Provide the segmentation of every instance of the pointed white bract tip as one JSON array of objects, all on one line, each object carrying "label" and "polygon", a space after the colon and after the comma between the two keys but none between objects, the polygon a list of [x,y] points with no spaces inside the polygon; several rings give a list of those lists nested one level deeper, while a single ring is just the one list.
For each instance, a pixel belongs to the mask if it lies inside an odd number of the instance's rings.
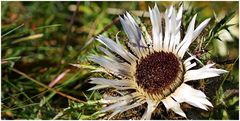
[{"label": "pointed white bract tip", "polygon": [[183,112],[179,113],[178,114],[185,118],[187,118],[186,114]]},{"label": "pointed white bract tip", "polygon": [[119,18],[122,25],[123,25],[124,20],[119,14]]},{"label": "pointed white bract tip", "polygon": [[151,8],[152,7],[148,6],[149,13],[151,13]]},{"label": "pointed white bract tip", "polygon": [[119,40],[118,35],[121,31],[118,31],[116,35],[115,36],[116,41],[119,45],[120,44]]},{"label": "pointed white bract tip", "polygon": [[210,102],[208,106],[213,107],[214,107],[211,102]]},{"label": "pointed white bract tip", "polygon": [[199,28],[202,28],[199,30],[203,31],[201,30],[206,27],[206,25],[210,22],[211,18],[207,18],[209,19],[205,19],[199,26]]},{"label": "pointed white bract tip", "polygon": [[117,16],[121,19],[124,19],[120,16],[122,15]]},{"label": "pointed white bract tip", "polygon": [[88,80],[92,80],[88,83],[95,84],[96,80],[94,79],[90,79]]},{"label": "pointed white bract tip", "polygon": [[215,63],[210,63],[212,64],[208,64],[202,67],[203,68],[209,68],[215,65]]},{"label": "pointed white bract tip", "polygon": [[179,10],[183,10],[183,4],[181,4],[181,7],[180,5]]},{"label": "pointed white bract tip", "polygon": [[156,4],[155,2],[154,8],[158,8],[157,2]]},{"label": "pointed white bract tip", "polygon": [[94,88],[90,88],[86,91],[90,91],[95,90]]},{"label": "pointed white bract tip", "polygon": [[97,38],[100,39],[104,37],[103,35],[98,35]]},{"label": "pointed white bract tip", "polygon": [[208,18],[205,20],[207,24],[210,22],[211,18]]},{"label": "pointed white bract tip", "polygon": [[125,21],[127,18],[126,14],[123,14],[123,17]]},{"label": "pointed white bract tip", "polygon": [[183,11],[183,5],[181,5],[178,11],[176,20],[179,21],[181,20]]},{"label": "pointed white bract tip", "polygon": [[205,105],[203,105],[202,109],[206,111],[208,111],[208,107]]},{"label": "pointed white bract tip", "polygon": [[[156,13],[160,13],[160,12],[157,5],[155,5],[154,9],[155,13],[156,15]],[[159,15],[160,17],[160,14]]]},{"label": "pointed white bract tip", "polygon": [[222,70],[225,72],[223,73],[228,73],[230,72],[226,70]]},{"label": "pointed white bract tip", "polygon": [[205,27],[211,20],[211,18],[209,18],[204,21],[206,22],[205,25],[206,23]]},{"label": "pointed white bract tip", "polygon": [[72,66],[79,68],[81,68],[80,64],[69,64]]},{"label": "pointed white bract tip", "polygon": [[198,14],[195,14],[193,18],[193,19],[197,19],[196,18]]},{"label": "pointed white bract tip", "polygon": [[102,35],[98,35],[96,38],[97,41],[101,42],[104,38],[104,36]]},{"label": "pointed white bract tip", "polygon": [[173,12],[173,5],[171,5],[169,9],[168,19],[169,18],[170,18]]},{"label": "pointed white bract tip", "polygon": [[96,90],[100,89],[107,88],[110,86],[108,85],[97,85],[87,90],[88,91]]},{"label": "pointed white bract tip", "polygon": [[[216,69],[216,73],[221,74],[228,73],[229,71],[221,69]],[[215,69],[214,67],[213,69]]]},{"label": "pointed white bract tip", "polygon": [[197,14],[195,14],[188,26],[187,33],[189,32],[193,32],[192,31],[188,31],[192,29],[194,31],[195,22],[196,20]]},{"label": "pointed white bract tip", "polygon": [[93,83],[95,82],[91,81],[88,83],[95,84]]},{"label": "pointed white bract tip", "polygon": [[97,84],[98,79],[97,81],[97,79],[91,79],[93,78],[89,79],[90,80],[89,83],[93,84]]},{"label": "pointed white bract tip", "polygon": [[126,14],[128,18],[131,17],[133,17],[129,14],[130,13],[126,11]]}]

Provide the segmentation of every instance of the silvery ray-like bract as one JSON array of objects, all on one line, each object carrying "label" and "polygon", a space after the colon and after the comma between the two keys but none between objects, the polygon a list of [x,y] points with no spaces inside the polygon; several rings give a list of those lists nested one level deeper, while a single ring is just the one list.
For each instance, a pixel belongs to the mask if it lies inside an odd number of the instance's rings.
[{"label": "silvery ray-like bract", "polygon": [[[162,18],[156,4],[153,9],[149,8],[150,19],[152,26],[152,36],[150,36],[146,30],[140,28],[131,15],[128,12],[119,19],[129,40],[127,44],[128,48],[127,49],[120,43],[117,34],[116,37],[116,42],[108,38],[101,35],[97,37],[97,40],[106,46],[107,48],[102,47],[98,48],[107,55],[103,56],[91,56],[90,60],[100,65],[102,68],[97,69],[96,71],[114,75],[119,78],[114,79],[98,78],[91,78],[89,83],[98,84],[88,90],[92,90],[110,88],[115,89],[122,96],[111,96],[104,99],[112,103],[103,109],[102,112],[113,111],[109,118],[111,118],[117,114],[147,103],[147,107],[141,119],[151,119],[151,116],[161,101],[167,110],[171,110],[183,117],[187,117],[180,107],[180,103],[184,102],[201,109],[208,110],[208,106],[213,107],[210,101],[208,101],[206,96],[202,91],[194,89],[185,82],[215,77],[227,72],[225,70],[213,68],[213,64],[208,64],[196,70],[196,62],[197,58],[193,55],[186,53],[191,43],[197,38],[208,23],[210,19],[205,20],[195,28],[195,22],[197,15],[194,15],[188,26],[185,36],[181,38],[180,29],[183,10],[183,6],[180,6],[177,12],[172,5],[168,8]],[[164,22],[165,27],[162,27]]]}]

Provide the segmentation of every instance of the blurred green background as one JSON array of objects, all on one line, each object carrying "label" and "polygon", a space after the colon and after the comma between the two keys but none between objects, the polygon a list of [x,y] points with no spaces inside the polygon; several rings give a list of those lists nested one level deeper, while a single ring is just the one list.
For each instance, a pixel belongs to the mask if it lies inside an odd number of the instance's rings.
[{"label": "blurred green background", "polygon": [[[105,76],[102,74],[95,74],[91,72],[97,65],[88,61],[88,56],[92,54],[101,54],[96,47],[102,44],[95,41],[94,37],[100,34],[114,38],[116,33],[123,30],[118,20],[118,15],[122,15],[123,11],[129,11],[140,18],[145,24],[148,30],[151,30],[150,20],[143,15],[148,10],[148,6],[154,7],[155,2],[122,2],[91,2],[87,1],[81,2],[42,2],[15,2],[1,1],[1,119],[97,119],[106,114],[95,114],[103,107],[97,101],[103,96],[97,91],[85,91],[93,85],[87,84],[89,76]],[[196,54],[203,63],[215,62],[218,67],[226,69],[229,73],[211,81],[207,80],[202,83],[205,93],[209,96],[211,101],[215,107],[208,112],[195,109],[187,113],[191,119],[239,119],[239,68],[238,70],[239,28],[238,23],[239,19],[238,2],[205,2],[184,2],[183,30],[185,29],[194,14],[198,12],[197,24],[210,17],[212,18],[210,24],[203,33],[204,37],[197,38],[205,40],[202,47],[198,50],[196,49],[199,41],[194,42],[191,47],[192,53]],[[180,2],[156,2],[162,13],[169,5],[173,4],[178,8]],[[72,64],[81,65],[81,69],[71,65]],[[119,36],[125,36],[122,31]]]}]

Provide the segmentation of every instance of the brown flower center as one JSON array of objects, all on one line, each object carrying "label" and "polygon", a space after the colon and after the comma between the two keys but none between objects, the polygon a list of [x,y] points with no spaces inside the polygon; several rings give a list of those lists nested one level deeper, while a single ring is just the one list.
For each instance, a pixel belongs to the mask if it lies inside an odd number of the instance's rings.
[{"label": "brown flower center", "polygon": [[142,88],[144,92],[151,94],[159,95],[164,97],[170,93],[171,92],[175,90],[176,86],[180,85],[182,81],[182,71],[183,73],[182,62],[173,54],[174,53],[161,51],[162,52],[156,52],[147,56],[147,57],[141,59],[137,65],[135,77],[136,77],[136,81],[138,85],[138,86]]}]

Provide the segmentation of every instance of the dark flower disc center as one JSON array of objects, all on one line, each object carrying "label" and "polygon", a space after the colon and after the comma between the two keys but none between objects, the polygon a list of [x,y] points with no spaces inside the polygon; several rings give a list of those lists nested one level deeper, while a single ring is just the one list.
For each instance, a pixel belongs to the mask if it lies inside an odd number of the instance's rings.
[{"label": "dark flower disc center", "polygon": [[139,63],[137,65],[136,72],[135,77],[136,75],[136,81],[139,87],[140,86],[145,91],[148,93],[153,94],[160,93],[166,89],[166,88],[170,88],[170,87],[176,80],[178,76],[180,71],[181,71],[179,59],[172,53],[170,52],[166,52],[162,51],[160,52],[156,52],[147,56],[147,57],[141,59]]}]

